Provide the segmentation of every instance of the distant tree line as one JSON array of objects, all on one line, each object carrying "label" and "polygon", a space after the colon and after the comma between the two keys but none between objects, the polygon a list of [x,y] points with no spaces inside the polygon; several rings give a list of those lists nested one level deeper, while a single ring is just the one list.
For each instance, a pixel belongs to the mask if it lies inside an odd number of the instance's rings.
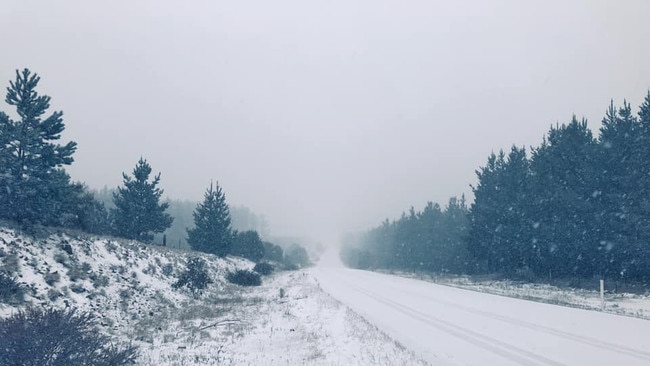
[{"label": "distant tree line", "polygon": [[478,183],[472,187],[475,198],[469,209],[460,201],[452,200],[444,211],[431,202],[422,212],[411,211],[394,222],[386,221],[380,226],[356,238],[350,239],[342,252],[342,258],[351,266],[361,268],[388,268],[406,270],[423,270],[462,273],[499,273],[507,276],[558,277],[603,277],[619,280],[647,281],[650,277],[650,93],[648,93],[637,114],[633,113],[630,104],[626,102],[618,109],[611,103],[601,124],[598,137],[594,137],[585,120],[572,119],[569,123],[551,127],[540,145],[531,149],[530,157],[525,148],[514,146],[508,151],[489,155],[486,165],[477,170]]},{"label": "distant tree line", "polygon": [[[63,167],[72,163],[77,143],[57,144],[65,128],[63,113],[59,111],[48,114],[51,97],[38,95],[36,88],[40,80],[39,76],[25,69],[16,73],[16,78],[8,86],[5,102],[15,109],[15,119],[0,110],[0,218],[15,222],[27,229],[39,226],[52,226],[76,229],[95,234],[107,234],[148,243],[172,226],[174,218],[169,212],[170,202],[161,199],[164,191],[159,187],[161,174],[152,175],[153,170],[147,160],[141,157],[130,175],[123,172],[123,185],[114,190],[105,189],[94,193],[81,183],[72,182]],[[242,207],[234,209],[238,228],[247,228],[239,232],[231,227],[231,212],[221,187],[218,183],[209,185],[202,203],[193,204],[192,218],[193,224],[187,225],[186,208],[175,205],[176,212],[183,212],[182,229],[174,231],[192,249],[221,256],[236,255],[255,261],[267,260],[301,266],[309,262],[299,255],[285,256],[281,247],[262,240],[256,229],[264,233],[267,229],[265,219]],[[167,244],[165,234],[159,244]]]},{"label": "distant tree line", "polygon": [[452,198],[443,210],[438,204],[429,202],[422,211],[416,211],[412,206],[408,214],[404,213],[399,219],[391,222],[387,220],[380,226],[371,230],[364,235],[356,237],[349,237],[342,253],[343,258],[348,265],[358,268],[369,269],[379,268],[412,271],[451,272],[456,273],[464,271],[467,267],[468,256],[466,243],[470,224],[468,214],[469,212],[464,199]]}]

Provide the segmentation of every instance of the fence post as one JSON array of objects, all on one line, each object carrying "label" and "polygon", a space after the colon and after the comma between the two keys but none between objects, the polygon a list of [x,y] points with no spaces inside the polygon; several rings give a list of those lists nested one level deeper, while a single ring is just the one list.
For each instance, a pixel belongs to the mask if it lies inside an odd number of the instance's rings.
[{"label": "fence post", "polygon": [[605,309],[604,289],[604,280],[602,279],[600,279],[600,290],[601,306],[603,312]]}]

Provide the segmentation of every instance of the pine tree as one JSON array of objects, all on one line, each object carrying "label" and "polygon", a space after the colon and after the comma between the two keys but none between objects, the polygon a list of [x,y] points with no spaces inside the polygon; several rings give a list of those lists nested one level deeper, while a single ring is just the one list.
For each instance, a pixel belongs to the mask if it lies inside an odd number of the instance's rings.
[{"label": "pine tree", "polygon": [[499,263],[500,254],[497,252],[500,246],[499,231],[500,219],[502,212],[500,199],[502,195],[500,189],[505,162],[505,153],[501,150],[498,155],[491,153],[485,165],[475,172],[478,178],[478,184],[472,188],[475,199],[471,207],[471,233],[468,240],[468,248],[471,254],[481,260],[483,266],[492,271],[500,270]]},{"label": "pine tree", "polygon": [[640,177],[638,183],[639,189],[637,193],[638,219],[636,223],[637,231],[639,235],[638,239],[639,243],[643,243],[636,253],[632,253],[636,260],[634,261],[640,273],[636,276],[642,277],[646,280],[650,278],[650,274],[648,270],[650,266],[650,239],[650,164],[647,163],[650,161],[650,91],[648,91],[638,113],[639,129],[640,129],[639,138],[637,142],[637,153],[636,158],[638,170],[637,175]]},{"label": "pine tree", "polygon": [[464,195],[462,195],[460,200],[455,197],[450,198],[449,202],[444,212],[443,220],[441,224],[440,235],[442,238],[442,242],[437,250],[444,259],[442,268],[437,269],[442,272],[461,273],[466,273],[474,270],[471,266],[471,262],[467,244],[470,226],[469,210],[466,204]]},{"label": "pine tree", "polygon": [[162,232],[171,226],[173,219],[166,211],[169,206],[168,202],[159,202],[164,191],[156,186],[160,183],[160,173],[149,182],[149,177],[153,168],[141,157],[133,171],[133,178],[123,172],[124,187],[119,187],[113,195],[115,207],[112,211],[113,222],[112,226],[116,235],[126,238],[147,242],[151,242],[153,238],[153,233]]},{"label": "pine tree", "polygon": [[537,252],[535,270],[540,275],[546,274],[569,276],[592,274],[597,259],[595,246],[599,245],[601,233],[597,218],[599,204],[598,199],[601,175],[597,157],[598,146],[585,120],[580,121],[574,116],[571,122],[550,129],[547,140],[539,147],[533,150],[531,161],[532,182],[531,191],[535,193],[529,200],[535,204],[531,208],[529,215],[535,228],[533,240]]},{"label": "pine tree", "polygon": [[222,257],[230,253],[233,236],[231,228],[231,222],[229,210],[224,193],[218,183],[214,189],[212,183],[205,193],[203,202],[198,204],[193,214],[195,227],[187,230],[188,236],[188,244],[195,250],[215,254]]},{"label": "pine tree", "polygon": [[635,249],[639,244],[639,237],[636,223],[641,219],[640,212],[640,204],[642,200],[639,194],[643,189],[643,169],[647,162],[638,160],[640,147],[639,143],[641,130],[637,120],[632,114],[630,103],[624,102],[623,107],[617,110],[611,102],[602,123],[599,139],[600,179],[602,183],[599,188],[597,198],[600,205],[598,219],[602,233],[599,243],[596,268],[600,275],[617,278],[629,270],[626,264],[635,254]]},{"label": "pine tree", "polygon": [[63,113],[59,111],[42,118],[50,106],[50,97],[38,94],[35,90],[40,80],[40,76],[31,73],[27,68],[20,72],[16,70],[16,78],[7,89],[6,103],[15,107],[19,120],[14,120],[4,113],[0,111],[0,216],[26,224],[57,224],[57,220],[66,213],[62,211],[65,202],[61,200],[70,196],[72,188],[69,183],[69,177],[61,167],[73,163],[72,156],[76,149],[76,143],[71,141],[64,145],[59,145],[55,141],[60,139],[65,126],[62,117]]}]

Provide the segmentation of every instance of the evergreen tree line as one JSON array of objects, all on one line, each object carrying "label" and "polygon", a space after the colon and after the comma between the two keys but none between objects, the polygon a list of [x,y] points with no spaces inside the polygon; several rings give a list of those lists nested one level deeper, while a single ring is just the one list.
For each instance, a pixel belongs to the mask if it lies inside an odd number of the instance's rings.
[{"label": "evergreen tree line", "polygon": [[[155,234],[163,232],[171,226],[174,220],[168,212],[170,202],[162,201],[163,190],[159,187],[161,174],[152,176],[152,168],[145,158],[140,158],[131,174],[123,173],[123,185],[112,192],[110,209],[101,201],[82,183],[72,182],[64,167],[72,163],[77,144],[73,141],[63,145],[58,143],[65,128],[61,111],[48,114],[51,97],[39,95],[36,88],[40,80],[39,76],[25,69],[16,73],[15,81],[10,81],[5,100],[8,105],[15,108],[16,120],[0,110],[0,219],[16,222],[24,228],[29,229],[39,226],[52,226],[76,229],[95,234],[107,234],[148,243],[152,242]],[[282,249],[274,244],[262,241],[256,231],[250,230],[239,232],[231,228],[230,212],[222,189],[218,184],[210,186],[205,193],[204,201],[195,206],[193,213],[194,226],[186,229],[187,242],[192,249],[223,256],[230,254],[241,256],[256,261],[266,259],[281,262],[285,259]],[[265,228],[263,220],[253,222]]]},{"label": "evergreen tree line", "polygon": [[457,273],[462,272],[468,267],[467,238],[470,225],[467,206],[464,197],[460,199],[451,198],[447,206],[443,209],[436,203],[428,202],[423,211],[416,211],[412,206],[408,213],[403,213],[399,219],[393,221],[385,220],[381,225],[360,236],[351,236],[346,239],[341,255],[344,262],[350,267],[365,269],[375,269],[379,268],[395,270],[440,272],[448,272]]},{"label": "evergreen tree line", "polygon": [[552,126],[540,145],[530,149],[514,146],[507,153],[503,151],[489,156],[485,165],[477,170],[478,183],[472,187],[475,198],[469,209],[463,203],[457,208],[459,220],[444,218],[452,204],[443,212],[430,203],[421,213],[412,211],[395,222],[386,222],[358,238],[349,241],[341,255],[350,266],[362,268],[420,269],[461,273],[498,273],[508,276],[604,278],[643,281],[650,279],[650,92],[635,115],[627,101],[619,108],[610,103],[596,138],[585,121],[574,118],[567,124]]},{"label": "evergreen tree line", "polygon": [[[160,246],[164,243],[169,246],[180,249],[191,249],[187,241],[187,228],[194,226],[193,213],[198,204],[198,201],[175,199],[169,199],[165,201],[169,204],[166,210],[173,219],[171,226],[162,232],[154,233],[153,243]],[[269,231],[266,219],[263,215],[257,214],[247,207],[241,205],[235,206],[229,204],[229,208],[232,229],[239,232],[250,231],[254,231],[258,232],[260,237],[268,237]],[[99,202],[109,211],[116,206],[113,201],[113,195],[118,190],[104,186],[101,190],[93,189],[90,191]]]}]

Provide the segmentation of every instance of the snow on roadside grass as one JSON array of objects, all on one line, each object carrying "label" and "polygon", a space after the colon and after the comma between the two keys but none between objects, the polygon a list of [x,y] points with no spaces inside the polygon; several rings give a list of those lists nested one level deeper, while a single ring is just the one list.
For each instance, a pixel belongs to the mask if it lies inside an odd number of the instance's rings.
[{"label": "snow on roadside grass", "polygon": [[204,318],[194,324],[194,332],[179,334],[181,342],[155,343],[146,349],[142,361],[147,364],[224,365],[428,365],[356,314],[321,290],[314,278],[305,271],[291,272],[281,272],[264,278],[263,286],[244,288],[239,302],[233,304],[227,313],[208,321]]},{"label": "snow on roadside grass", "polygon": [[[301,364],[308,365],[422,365],[426,364],[348,308],[322,291],[314,278],[306,271],[279,274],[267,279],[268,283],[257,291],[259,297],[267,300],[259,303],[254,310],[258,319],[246,335],[230,349],[225,351],[236,364],[295,365]],[[247,354],[251,349],[255,350],[252,357]],[[284,289],[284,296],[280,298],[280,289]]]},{"label": "snow on roadside grass", "polygon": [[[455,275],[446,275],[418,274],[395,271],[385,272],[385,273],[432,282],[443,285],[492,294],[564,306],[601,311],[602,304],[599,291],[573,288],[562,288],[547,284],[518,282],[509,280],[485,280],[473,279],[469,276]],[[605,312],[620,315],[636,317],[650,320],[650,295],[642,295],[627,293],[615,293],[605,292]]]}]

